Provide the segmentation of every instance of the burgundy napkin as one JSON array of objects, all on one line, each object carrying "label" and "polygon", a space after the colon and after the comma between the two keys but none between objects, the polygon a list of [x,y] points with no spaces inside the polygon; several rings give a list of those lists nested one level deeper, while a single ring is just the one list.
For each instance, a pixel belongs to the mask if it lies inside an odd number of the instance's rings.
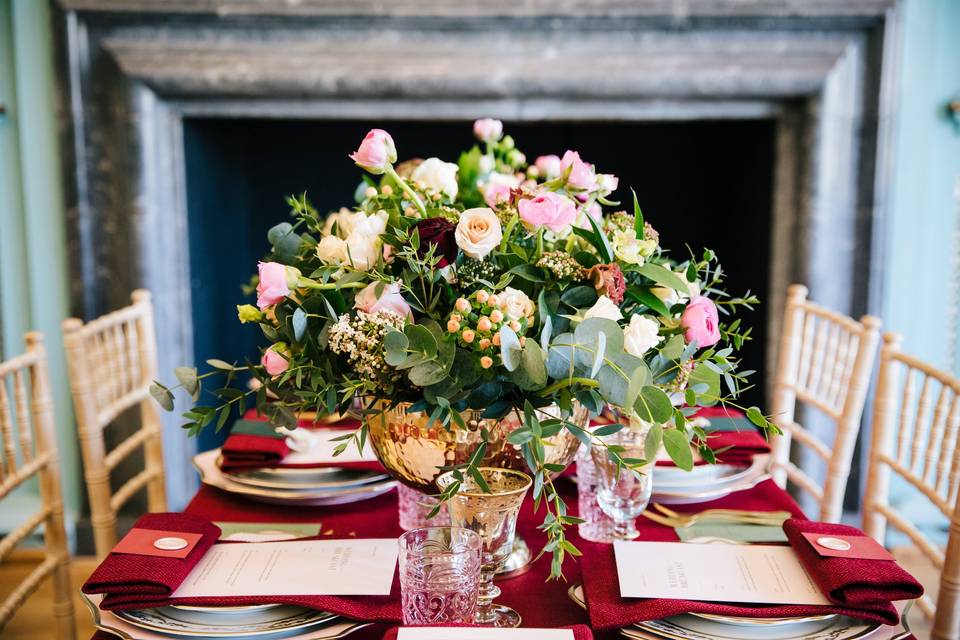
[{"label": "burgundy napkin", "polygon": [[922,596],[924,591],[921,584],[894,561],[869,559],[821,556],[802,534],[807,533],[848,536],[865,536],[861,530],[850,526],[789,518],[783,525],[784,532],[808,573],[821,590],[831,601],[844,606],[872,605],[894,601],[913,599]]},{"label": "burgundy napkin", "polygon": [[[593,635],[589,627],[585,625],[572,625],[574,626],[560,627],[570,629],[573,631],[574,640],[593,640]],[[398,636],[398,631],[399,627],[395,627],[388,630],[382,640],[396,640]],[[479,625],[462,624],[464,625],[436,625],[446,627],[474,627]],[[421,626],[419,625],[403,625],[406,626]]]},{"label": "burgundy napkin", "polygon": [[895,624],[900,620],[897,611],[890,602],[855,607],[847,606],[782,605],[753,605],[656,598],[621,598],[619,588],[613,546],[608,544],[583,542],[579,546],[583,553],[582,566],[590,568],[582,573],[583,585],[591,626],[598,630],[608,630],[626,627],[641,621],[652,620],[692,612],[722,615],[769,618],[776,617],[791,617],[835,613],[886,624]]},{"label": "burgundy napkin", "polygon": [[181,513],[151,513],[140,517],[135,524],[134,528],[186,533],[200,533],[202,538],[184,559],[177,558],[115,553],[111,552],[97,568],[83,586],[82,591],[88,594],[106,594],[105,602],[109,601],[131,605],[126,608],[140,608],[145,605],[140,604],[169,596],[182,582],[190,571],[217,540],[220,534],[219,528],[203,518]]},{"label": "burgundy napkin", "polygon": [[[223,471],[230,472],[268,467],[275,468],[312,468],[333,467],[377,471],[383,471],[382,465],[376,461],[365,461],[337,463],[297,464],[284,463],[283,460],[291,451],[286,442],[286,438],[275,432],[265,417],[249,411],[243,420],[238,421],[221,448],[222,456],[220,466]],[[336,423],[328,424],[318,424],[306,419],[299,422],[300,427],[315,429],[334,428],[344,430],[359,428],[360,424],[357,420],[348,419]],[[262,423],[263,428],[258,430],[257,425]]]},{"label": "burgundy napkin", "polygon": [[769,453],[771,449],[766,439],[757,430],[746,430],[742,431],[724,431],[709,433],[706,444],[715,452],[718,462],[727,464],[747,466],[751,464],[754,456],[758,454]]}]

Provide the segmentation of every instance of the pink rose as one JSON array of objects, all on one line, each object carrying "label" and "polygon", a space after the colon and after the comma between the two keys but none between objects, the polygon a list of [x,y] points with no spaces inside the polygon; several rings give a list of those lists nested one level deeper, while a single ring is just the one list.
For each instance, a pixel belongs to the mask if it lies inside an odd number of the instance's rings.
[{"label": "pink rose", "polygon": [[257,287],[257,306],[262,310],[280,302],[290,294],[287,277],[287,266],[274,262],[259,262],[258,266],[259,272],[259,281]]},{"label": "pink rose", "polygon": [[574,224],[578,227],[589,230],[593,228],[587,218],[587,215],[600,225],[602,221],[602,210],[599,204],[593,202],[589,207],[585,205],[580,208],[577,218]]},{"label": "pink rose", "polygon": [[349,156],[357,165],[373,174],[383,174],[389,166],[397,160],[397,154],[394,142],[390,134],[381,129],[371,129],[361,143],[357,151]]},{"label": "pink rose", "polygon": [[696,341],[698,347],[709,347],[717,343],[720,338],[718,311],[715,305],[708,297],[698,296],[691,300],[682,314],[680,324],[685,330],[685,338],[688,343]]},{"label": "pink rose", "polygon": [[481,141],[486,142],[494,142],[500,139],[503,134],[503,124],[500,120],[486,118],[476,120],[473,126],[474,135]]},{"label": "pink rose", "polygon": [[498,205],[509,201],[512,189],[508,184],[496,183],[491,182],[484,186],[482,190],[486,204],[492,208],[496,208]]},{"label": "pink rose", "polygon": [[573,201],[554,192],[545,191],[531,199],[523,199],[519,201],[518,206],[520,217],[528,226],[535,227],[545,226],[552,231],[559,233],[568,227],[576,218],[577,210]]},{"label": "pink rose", "polygon": [[561,173],[561,160],[558,155],[551,154],[537,157],[534,164],[538,171],[539,175],[547,179],[552,179],[558,177]]},{"label": "pink rose", "polygon": [[287,370],[289,366],[289,361],[282,351],[286,351],[286,347],[281,343],[277,343],[266,350],[262,356],[261,363],[269,375],[274,376],[278,376]]},{"label": "pink rose", "polygon": [[567,150],[562,157],[560,165],[561,171],[566,177],[566,181],[568,186],[578,189],[591,189],[595,184],[596,179],[593,166],[582,161],[578,152]]},{"label": "pink rose", "polygon": [[[355,295],[354,307],[367,313],[373,313],[383,310],[395,312],[402,317],[412,321],[413,317],[409,306],[400,294],[400,285],[397,281],[390,284],[372,283]],[[378,286],[382,287],[379,298],[377,297],[376,290]]]}]

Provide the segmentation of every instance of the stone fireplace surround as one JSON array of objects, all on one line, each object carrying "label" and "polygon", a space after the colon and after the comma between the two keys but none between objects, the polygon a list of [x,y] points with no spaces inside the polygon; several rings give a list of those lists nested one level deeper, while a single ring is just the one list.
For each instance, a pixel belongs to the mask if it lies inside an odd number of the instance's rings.
[{"label": "stone fireplace surround", "polygon": [[[774,363],[782,303],[788,283],[805,282],[815,300],[855,316],[880,309],[890,131],[897,60],[897,1],[891,0],[491,0],[478,4],[450,0],[55,0],[62,124],[74,314],[88,319],[126,303],[130,289],[143,285],[154,291],[161,373],[193,360],[182,120],[189,116],[336,119],[464,120],[484,116],[533,121],[589,119],[615,121],[773,118],[776,122],[776,154],[769,292],[761,292],[770,310],[768,357]],[[164,438],[172,509],[190,497],[196,480],[188,462],[193,446],[179,430],[177,416],[169,416]]]}]

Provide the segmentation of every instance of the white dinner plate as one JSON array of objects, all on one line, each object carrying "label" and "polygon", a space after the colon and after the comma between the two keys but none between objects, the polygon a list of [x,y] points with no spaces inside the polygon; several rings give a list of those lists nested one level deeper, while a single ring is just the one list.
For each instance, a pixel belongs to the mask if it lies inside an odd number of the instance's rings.
[{"label": "white dinner plate", "polygon": [[[113,612],[99,610],[99,603],[103,600],[103,595],[92,595],[80,594],[92,617],[97,628],[123,640],[170,640],[174,635],[144,629],[130,624]],[[334,618],[329,622],[301,631],[294,631],[280,635],[256,636],[245,640],[260,638],[266,640],[276,640],[281,637],[287,640],[339,640],[360,629],[371,625],[371,623]]]},{"label": "white dinner plate", "polygon": [[675,466],[655,466],[653,473],[654,486],[664,488],[684,488],[692,485],[699,486],[720,482],[735,482],[742,479],[750,472],[751,466],[726,464],[702,464],[694,467],[690,472]]},{"label": "white dinner plate", "polygon": [[697,482],[682,486],[678,485],[674,486],[658,487],[655,476],[653,483],[653,493],[651,501],[663,504],[694,504],[718,499],[735,492],[752,488],[764,480],[770,477],[767,468],[770,458],[769,454],[759,454],[754,456],[752,464],[743,471],[732,475],[726,480],[710,480],[701,483]]},{"label": "white dinner plate", "polygon": [[163,607],[115,612],[118,617],[136,627],[181,638],[280,638],[304,631],[333,621],[338,616],[298,606],[281,605],[273,607],[226,615],[196,608],[188,609],[167,606]]},{"label": "white dinner plate", "polygon": [[[841,616],[809,616],[795,619],[787,618],[768,619],[769,624],[744,624],[748,621],[757,621],[762,619],[687,614],[664,619],[645,622],[620,630],[625,636],[638,640],[850,640],[867,637],[881,626],[877,623],[870,623]],[[578,584],[568,589],[568,596],[582,608],[587,609],[582,586]]]},{"label": "white dinner plate", "polygon": [[350,469],[332,467],[330,468],[266,468],[237,471],[222,471],[225,476],[238,483],[270,489],[305,490],[313,489],[328,490],[358,486],[388,479],[387,474],[375,471]]},{"label": "white dinner plate", "polygon": [[381,480],[361,485],[341,488],[300,490],[278,489],[270,489],[243,484],[235,481],[221,471],[216,461],[220,454],[219,448],[195,455],[192,461],[200,474],[202,483],[257,501],[273,504],[304,506],[323,506],[345,504],[373,498],[389,491],[396,486],[396,481],[386,477]]}]

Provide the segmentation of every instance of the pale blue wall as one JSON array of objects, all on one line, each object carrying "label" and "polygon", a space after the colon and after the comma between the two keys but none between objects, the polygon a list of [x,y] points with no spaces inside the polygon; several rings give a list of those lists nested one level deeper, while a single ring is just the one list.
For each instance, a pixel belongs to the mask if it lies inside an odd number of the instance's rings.
[{"label": "pale blue wall", "polygon": [[955,192],[960,178],[960,125],[953,125],[944,109],[951,99],[960,99],[960,0],[909,0],[903,5],[904,17],[898,111],[895,116],[894,163],[891,189],[892,199],[890,232],[887,238],[886,282],[882,314],[886,329],[904,334],[904,350],[937,366],[960,373],[960,360],[951,348],[956,339],[958,302],[951,288],[956,286],[958,243],[958,198]]},{"label": "pale blue wall", "polygon": [[[49,4],[44,0],[0,0],[0,99],[8,114],[0,119],[0,322],[2,329],[0,352],[5,358],[23,351],[23,334],[29,330],[39,330],[46,336],[67,516],[70,525],[80,510],[83,487],[59,322],[68,314],[68,299],[64,212],[57,133]],[[10,516],[29,513],[18,508],[36,501],[35,489],[17,494],[15,503],[6,502],[0,510],[0,529],[4,529]]]}]

